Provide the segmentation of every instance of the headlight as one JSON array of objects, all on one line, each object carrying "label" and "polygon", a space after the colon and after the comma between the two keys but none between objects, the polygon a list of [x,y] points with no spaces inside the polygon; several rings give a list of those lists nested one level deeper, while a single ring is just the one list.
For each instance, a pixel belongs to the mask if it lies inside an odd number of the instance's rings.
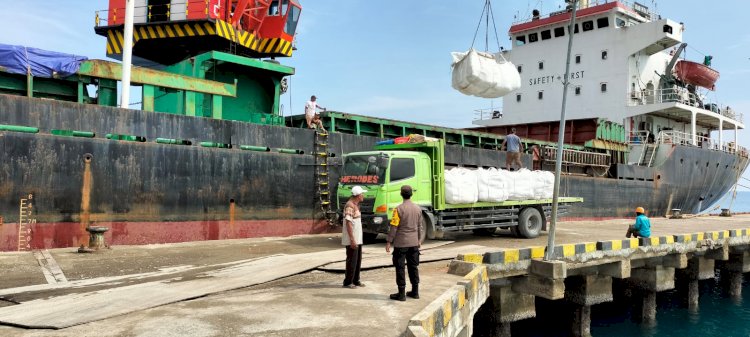
[{"label": "headlight", "polygon": [[383,223],[383,218],[381,217],[373,217],[373,222],[374,224],[378,224],[378,225]]}]

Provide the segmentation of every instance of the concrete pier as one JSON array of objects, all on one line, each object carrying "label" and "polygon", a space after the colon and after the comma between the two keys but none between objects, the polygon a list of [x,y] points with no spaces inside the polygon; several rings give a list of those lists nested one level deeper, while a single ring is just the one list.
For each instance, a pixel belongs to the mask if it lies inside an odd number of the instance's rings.
[{"label": "concrete pier", "polygon": [[480,263],[486,266],[491,285],[489,294],[495,326],[493,336],[511,336],[511,323],[537,316],[536,298],[557,302],[564,301],[570,308],[568,317],[571,336],[590,336],[591,312],[597,304],[614,301],[613,282],[618,279],[619,286],[633,304],[633,317],[643,325],[656,325],[657,309],[657,293],[677,288],[686,296],[688,309],[697,311],[699,303],[699,281],[714,278],[718,269],[721,274],[721,279],[727,293],[734,297],[740,297],[743,273],[750,271],[750,229],[741,229],[634,239],[601,241],[555,246],[556,260],[542,261],[544,247],[533,247],[478,254],[465,254],[452,261],[450,270],[465,270]]}]

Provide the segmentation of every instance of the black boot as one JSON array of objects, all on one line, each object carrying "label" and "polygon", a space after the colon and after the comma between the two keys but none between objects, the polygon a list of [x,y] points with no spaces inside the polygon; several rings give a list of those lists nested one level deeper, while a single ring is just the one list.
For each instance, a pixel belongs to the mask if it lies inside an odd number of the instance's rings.
[{"label": "black boot", "polygon": [[419,299],[419,288],[418,284],[412,284],[412,290],[406,293],[406,296],[416,299]]},{"label": "black boot", "polygon": [[401,301],[405,301],[406,300],[405,293],[405,287],[398,287],[398,293],[395,293],[390,295],[390,299],[395,300]]}]

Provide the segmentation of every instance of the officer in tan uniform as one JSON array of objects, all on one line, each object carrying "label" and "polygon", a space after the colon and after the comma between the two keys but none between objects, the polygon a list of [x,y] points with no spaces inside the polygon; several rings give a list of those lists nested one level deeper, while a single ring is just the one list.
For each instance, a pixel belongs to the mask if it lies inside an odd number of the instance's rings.
[{"label": "officer in tan uniform", "polygon": [[[401,187],[401,195],[403,199],[403,203],[394,209],[386,244],[386,252],[390,252],[391,246],[394,248],[392,260],[396,270],[396,281],[398,288],[398,293],[390,294],[390,299],[401,301],[405,301],[407,296],[417,299],[419,298],[419,274],[418,270],[421,241],[420,243],[421,232],[422,212],[421,208],[410,200],[412,194],[412,189],[408,184]],[[406,263],[410,282],[412,286],[411,291],[405,293],[405,280],[404,269]]]}]

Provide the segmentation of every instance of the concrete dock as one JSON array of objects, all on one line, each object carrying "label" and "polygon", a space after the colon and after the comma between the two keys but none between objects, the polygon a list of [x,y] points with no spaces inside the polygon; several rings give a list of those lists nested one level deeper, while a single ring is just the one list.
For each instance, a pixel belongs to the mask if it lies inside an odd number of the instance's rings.
[{"label": "concrete dock", "polygon": [[[514,304],[513,309],[501,303],[533,303],[534,296],[579,303],[580,335],[586,335],[586,315],[594,305],[611,299],[612,279],[633,281],[633,287],[654,292],[673,287],[676,279],[687,282],[707,277],[714,268],[728,271],[735,279],[750,266],[747,252],[750,216],[737,216],[730,218],[652,219],[654,241],[623,242],[627,220],[561,222],[558,226],[559,262],[548,263],[535,260],[546,240],[546,234],[532,240],[514,238],[503,230],[488,238],[461,233],[445,241],[430,241],[424,248],[421,268],[422,280],[421,299],[395,303],[386,297],[395,290],[394,274],[381,243],[365,246],[363,281],[367,287],[351,289],[341,288],[340,262],[344,258],[338,234],[277,238],[216,241],[143,246],[123,246],[95,254],[76,254],[73,248],[51,250],[45,254],[26,252],[0,254],[0,323],[1,336],[217,336],[236,335],[259,336],[359,336],[363,334],[383,336],[470,336],[475,312],[487,302],[497,309],[497,335],[505,335],[509,323],[533,316],[533,307]],[[647,292],[642,292],[645,305],[651,302]],[[57,265],[61,275],[53,273]],[[647,319],[651,311],[643,309]]]}]

